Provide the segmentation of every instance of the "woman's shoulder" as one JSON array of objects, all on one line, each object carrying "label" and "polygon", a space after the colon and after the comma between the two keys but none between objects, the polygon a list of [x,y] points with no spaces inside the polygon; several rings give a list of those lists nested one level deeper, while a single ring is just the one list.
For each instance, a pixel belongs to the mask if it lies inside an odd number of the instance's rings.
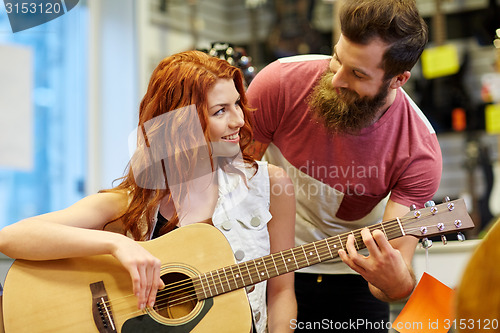
[{"label": "woman's shoulder", "polygon": [[270,181],[271,186],[276,185],[291,185],[292,183],[290,178],[284,169],[275,165],[271,164],[267,165]]},{"label": "woman's shoulder", "polygon": [[98,212],[103,213],[107,216],[118,216],[122,214],[128,206],[130,198],[129,192],[120,190],[116,191],[104,191],[92,194],[80,200],[79,205],[82,206],[86,206],[95,210]]}]

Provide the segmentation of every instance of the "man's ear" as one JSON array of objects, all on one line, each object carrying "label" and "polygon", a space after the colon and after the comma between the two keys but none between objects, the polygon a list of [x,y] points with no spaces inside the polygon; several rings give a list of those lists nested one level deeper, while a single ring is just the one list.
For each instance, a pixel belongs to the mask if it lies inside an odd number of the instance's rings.
[{"label": "man's ear", "polygon": [[401,74],[397,75],[391,79],[390,88],[395,89],[402,87],[409,79],[411,76],[411,75],[410,71],[406,71]]}]

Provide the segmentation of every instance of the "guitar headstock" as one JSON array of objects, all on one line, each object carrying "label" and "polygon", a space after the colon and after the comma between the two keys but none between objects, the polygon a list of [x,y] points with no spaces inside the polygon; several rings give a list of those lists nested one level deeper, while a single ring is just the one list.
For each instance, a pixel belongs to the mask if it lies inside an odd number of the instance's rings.
[{"label": "guitar headstock", "polygon": [[452,200],[441,204],[410,211],[404,217],[400,218],[400,222],[406,235],[411,235],[420,238],[426,238],[438,235],[442,235],[453,232],[460,232],[474,227],[474,223],[468,213],[465,203],[463,199]]}]

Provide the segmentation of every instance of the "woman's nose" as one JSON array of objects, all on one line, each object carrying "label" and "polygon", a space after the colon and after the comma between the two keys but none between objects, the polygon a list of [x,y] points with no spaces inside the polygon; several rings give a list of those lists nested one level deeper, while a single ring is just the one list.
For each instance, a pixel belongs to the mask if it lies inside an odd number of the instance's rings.
[{"label": "woman's nose", "polygon": [[234,108],[231,113],[231,120],[230,124],[232,127],[239,128],[243,127],[244,123],[244,116],[243,112],[240,107],[234,107]]}]

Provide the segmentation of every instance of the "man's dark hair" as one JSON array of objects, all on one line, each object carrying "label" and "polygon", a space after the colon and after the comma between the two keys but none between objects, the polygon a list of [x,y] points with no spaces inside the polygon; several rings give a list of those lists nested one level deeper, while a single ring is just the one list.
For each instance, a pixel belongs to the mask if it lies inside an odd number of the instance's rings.
[{"label": "man's dark hair", "polygon": [[350,41],[360,44],[367,44],[377,37],[389,45],[383,57],[381,66],[385,73],[385,78],[387,79],[412,69],[423,51],[428,40],[428,28],[418,11],[414,0],[345,0],[340,12],[341,33]]}]

